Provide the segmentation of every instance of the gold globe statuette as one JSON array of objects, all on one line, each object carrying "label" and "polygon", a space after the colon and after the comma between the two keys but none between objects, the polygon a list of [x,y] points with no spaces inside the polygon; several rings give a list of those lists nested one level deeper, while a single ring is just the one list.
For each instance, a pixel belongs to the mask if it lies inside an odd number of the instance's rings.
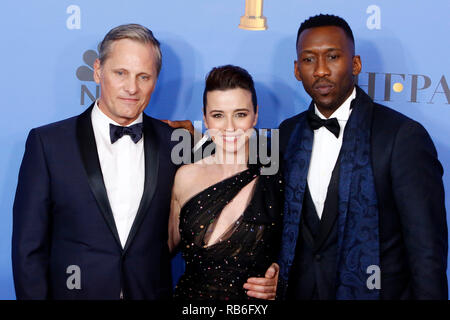
[{"label": "gold globe statuette", "polygon": [[245,7],[245,15],[240,18],[239,28],[247,30],[267,30],[267,19],[263,15],[263,0],[246,0]]}]

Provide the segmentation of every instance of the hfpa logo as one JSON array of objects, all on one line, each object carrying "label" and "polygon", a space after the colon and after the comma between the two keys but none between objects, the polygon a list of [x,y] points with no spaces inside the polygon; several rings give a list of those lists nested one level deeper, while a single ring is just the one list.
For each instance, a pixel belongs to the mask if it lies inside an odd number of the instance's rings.
[{"label": "hfpa logo", "polygon": [[[86,95],[90,99],[89,103],[94,101],[99,98],[100,94],[100,89],[99,85],[96,85],[94,79],[94,63],[98,56],[97,51],[93,50],[86,50],[83,55],[83,60],[86,65],[79,66],[76,72],[76,75],[79,80],[84,81],[92,82],[94,84],[88,83],[81,85],[80,98],[80,105],[85,105]],[[93,93],[95,90],[95,96]]]},{"label": "hfpa logo", "polygon": [[384,73],[382,72],[362,72],[359,76],[357,81],[359,86],[366,90],[369,96],[376,101],[406,101],[411,103],[444,104],[450,104],[450,92],[447,80],[444,75],[436,78],[421,74]]}]

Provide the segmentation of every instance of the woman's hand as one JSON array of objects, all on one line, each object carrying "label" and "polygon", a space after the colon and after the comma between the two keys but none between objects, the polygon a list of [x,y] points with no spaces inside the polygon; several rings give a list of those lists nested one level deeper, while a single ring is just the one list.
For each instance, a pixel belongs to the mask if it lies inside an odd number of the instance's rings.
[{"label": "woman's hand", "polygon": [[279,267],[277,263],[273,263],[267,270],[264,278],[260,278],[254,277],[248,279],[244,285],[244,289],[248,290],[247,293],[248,296],[256,298],[270,300],[274,300],[276,296],[276,292],[279,273]]}]

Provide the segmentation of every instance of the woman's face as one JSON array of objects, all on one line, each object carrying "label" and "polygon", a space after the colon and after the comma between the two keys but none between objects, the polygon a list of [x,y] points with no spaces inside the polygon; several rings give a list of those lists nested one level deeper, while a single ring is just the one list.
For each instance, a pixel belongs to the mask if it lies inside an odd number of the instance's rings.
[{"label": "woman's face", "polygon": [[207,98],[206,113],[204,116],[204,121],[210,135],[218,148],[228,153],[232,152],[235,153],[243,149],[253,132],[253,128],[257,122],[258,115],[253,105],[251,92],[247,90],[239,88],[224,90],[216,90],[207,92]]}]

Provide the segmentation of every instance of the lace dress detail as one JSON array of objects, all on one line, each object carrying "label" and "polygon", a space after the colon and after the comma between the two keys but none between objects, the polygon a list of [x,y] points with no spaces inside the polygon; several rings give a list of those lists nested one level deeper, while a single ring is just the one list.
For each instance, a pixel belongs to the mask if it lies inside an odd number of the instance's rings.
[{"label": "lace dress detail", "polygon": [[[256,166],[251,166],[247,170],[207,188],[187,201],[180,211],[180,231],[181,239],[180,246],[186,265],[186,270],[176,286],[174,295],[175,299],[194,300],[212,299],[217,300],[235,300],[249,299],[245,292],[243,285],[249,277],[263,277],[270,264],[276,261],[280,240],[281,221],[283,198],[283,182],[280,174],[269,176],[260,176],[260,169]],[[257,178],[250,202],[240,217],[213,243],[208,243],[216,222],[225,206],[248,184]]]}]

